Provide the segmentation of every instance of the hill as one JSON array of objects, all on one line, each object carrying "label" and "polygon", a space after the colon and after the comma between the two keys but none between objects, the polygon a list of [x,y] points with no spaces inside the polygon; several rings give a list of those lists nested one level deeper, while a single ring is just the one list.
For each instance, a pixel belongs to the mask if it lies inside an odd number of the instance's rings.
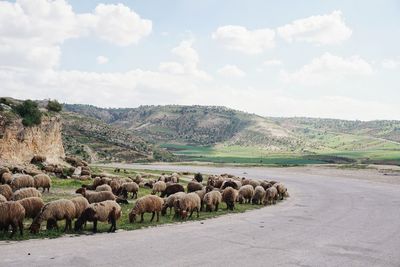
[{"label": "hill", "polygon": [[191,160],[223,162],[272,163],[322,163],[331,162],[350,163],[356,161],[367,163],[385,163],[400,164],[400,121],[373,121],[367,122],[309,118],[268,118],[223,107],[209,106],[179,106],[175,105],[161,106],[144,106],[128,109],[107,109],[86,105],[65,105],[66,110],[99,120],[115,127],[129,131],[149,142],[157,144]]}]

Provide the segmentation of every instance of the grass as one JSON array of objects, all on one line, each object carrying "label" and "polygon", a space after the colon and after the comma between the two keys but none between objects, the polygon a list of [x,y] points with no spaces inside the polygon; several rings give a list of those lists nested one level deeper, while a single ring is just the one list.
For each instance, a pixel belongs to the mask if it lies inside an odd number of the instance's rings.
[{"label": "grass", "polygon": [[222,164],[226,163],[241,164],[267,165],[276,166],[294,166],[310,164],[346,164],[358,162],[364,164],[369,164],[374,163],[379,164],[400,165],[400,146],[396,144],[368,138],[356,138],[352,135],[344,135],[339,137],[336,135],[321,135],[321,142],[326,146],[322,149],[299,152],[271,152],[258,147],[228,146],[221,145],[213,146],[180,145],[174,144],[164,144],[161,146],[181,157],[183,161],[193,161],[217,163]]},{"label": "grass", "polygon": [[[171,216],[168,211],[166,216],[160,216],[159,222],[154,221],[150,223],[151,214],[145,214],[143,223],[129,223],[128,216],[136,200],[128,199],[129,204],[121,205],[122,209],[122,216],[117,223],[118,230],[133,230],[165,224],[178,223],[183,221],[173,217],[173,211]],[[58,222],[59,230],[50,230],[52,231],[43,230],[45,223],[42,224],[42,230],[36,235],[29,233],[28,229],[32,221],[31,219],[24,220],[24,235],[21,237],[17,232],[11,240],[9,237],[9,233],[5,234],[0,231],[0,240],[8,241],[15,240],[41,239],[46,238],[55,238],[67,235],[76,236],[84,234],[91,234],[92,223],[88,223],[87,230],[80,232],[63,232],[64,221]],[[52,187],[49,193],[43,193],[43,199],[45,203],[54,200],[63,198],[68,199],[75,197],[74,191],[83,184],[90,184],[92,181],[82,181],[70,179],[63,179],[52,177]],[[194,213],[192,218],[186,221],[196,221],[203,220],[231,213],[239,213],[264,207],[262,205],[240,204],[235,204],[235,211],[227,211],[225,203],[221,203],[218,212],[201,212],[199,218],[196,217],[196,213]],[[99,173],[104,172],[121,177],[133,176],[139,173],[144,174],[150,174],[152,178],[158,177],[161,173],[171,174],[171,171],[143,170],[138,170],[126,169],[126,174],[122,169],[120,173],[114,173],[114,168],[93,166],[92,170]],[[188,174],[181,176],[180,184],[186,185],[193,176],[193,172]],[[98,232],[107,232],[110,226],[108,223],[104,223],[98,222]],[[140,188],[138,195],[140,197],[151,193],[151,190],[146,188]],[[136,220],[141,220],[138,216]]]}]

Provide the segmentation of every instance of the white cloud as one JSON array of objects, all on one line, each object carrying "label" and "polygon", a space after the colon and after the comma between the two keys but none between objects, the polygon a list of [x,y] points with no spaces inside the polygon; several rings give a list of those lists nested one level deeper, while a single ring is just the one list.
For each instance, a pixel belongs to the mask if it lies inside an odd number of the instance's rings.
[{"label": "white cloud", "polygon": [[212,38],[220,43],[228,49],[248,54],[257,54],[261,53],[267,49],[273,48],[275,45],[274,41],[275,37],[275,33],[273,30],[266,28],[265,29],[249,30],[242,26],[230,25],[220,27],[212,34]]},{"label": "white cloud", "polygon": [[326,82],[337,81],[349,76],[359,76],[370,75],[373,71],[371,65],[365,60],[358,56],[352,56],[348,58],[345,58],[326,53],[321,56],[313,59],[309,64],[305,65],[298,70],[292,73],[282,72],[282,77],[285,81],[306,84],[320,84]]},{"label": "white cloud", "polygon": [[193,43],[193,40],[184,40],[176,47],[172,49],[172,53],[180,58],[182,63],[178,62],[161,62],[159,66],[160,71],[168,72],[175,74],[187,74],[205,80],[212,80],[211,76],[204,71],[198,68],[199,61],[199,56],[196,50],[192,47]]},{"label": "white cloud", "polygon": [[307,18],[296,20],[291,23],[278,28],[277,31],[282,38],[288,42],[307,42],[321,45],[338,44],[350,38],[352,31],[345,23],[342,17],[342,12],[337,10],[330,13],[332,14],[313,16]]},{"label": "white cloud", "polygon": [[98,5],[93,13],[76,14],[68,3],[62,0],[49,1],[45,0],[18,0],[14,3],[0,0],[0,67],[18,67],[47,69],[58,67],[60,58],[60,47],[62,43],[69,39],[93,34],[100,38],[119,45],[134,44],[151,32],[151,21],[141,19],[134,11],[122,5]]},{"label": "white cloud", "polygon": [[274,59],[270,59],[272,60],[268,60],[264,61],[263,65],[266,66],[278,66],[282,65],[282,62],[280,60]]},{"label": "white cloud", "polygon": [[101,64],[100,65],[108,63],[109,59],[107,57],[103,56],[98,56],[96,59],[97,64]]},{"label": "white cloud", "polygon": [[143,19],[136,13],[128,7],[121,4],[114,5],[112,4],[100,4],[95,8],[94,15],[94,19],[95,23],[94,28],[94,33],[102,39],[121,46],[125,46],[138,43],[139,40],[151,33],[152,27],[152,22],[149,20]]},{"label": "white cloud", "polygon": [[234,65],[226,65],[218,70],[217,69],[217,73],[223,76],[230,77],[243,77],[246,75],[244,71],[241,70],[241,69]]},{"label": "white cloud", "polygon": [[381,66],[386,69],[391,69],[389,70],[397,69],[400,65],[400,60],[388,59],[386,59],[381,62]]}]

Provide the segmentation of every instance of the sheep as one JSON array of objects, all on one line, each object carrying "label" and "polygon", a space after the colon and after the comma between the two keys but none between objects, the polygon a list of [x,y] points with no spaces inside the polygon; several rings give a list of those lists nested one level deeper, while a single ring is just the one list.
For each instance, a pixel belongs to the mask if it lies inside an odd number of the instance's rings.
[{"label": "sheep", "polygon": [[231,188],[237,189],[239,188],[237,183],[235,181],[231,180],[228,180],[224,181],[221,187],[222,190],[228,187],[233,187]]},{"label": "sheep", "polygon": [[24,207],[25,211],[25,217],[28,218],[34,219],[40,212],[42,208],[44,205],[44,203],[42,199],[38,197],[28,197],[30,198],[26,198],[16,201],[19,203]]},{"label": "sheep", "polygon": [[75,216],[76,212],[74,203],[70,200],[64,199],[60,199],[58,200],[52,201],[44,205],[42,209],[38,215],[34,219],[30,227],[29,228],[31,233],[35,234],[39,232],[42,221],[47,221],[47,230],[49,228],[50,222],[58,229],[57,221],[62,220],[66,220],[64,231],[65,232],[72,229],[72,220]]},{"label": "sheep", "polygon": [[195,192],[200,198],[201,202],[200,211],[204,210],[203,209],[203,202],[204,204],[203,200],[206,193],[206,188],[203,188],[205,189],[195,191]]},{"label": "sheep", "polygon": [[4,196],[0,194],[0,203],[7,202],[8,201]]},{"label": "sheep", "polygon": [[77,196],[79,197],[72,198],[71,200],[73,203],[75,207],[75,214],[74,218],[79,218],[83,212],[85,210],[89,207],[89,203],[87,199],[82,196]]},{"label": "sheep", "polygon": [[264,203],[264,201],[266,193],[265,189],[261,186],[257,186],[254,191],[254,195],[252,201],[253,204],[259,204]]},{"label": "sheep", "polygon": [[10,172],[6,172],[2,174],[1,177],[1,183],[4,184],[10,184],[12,180],[12,173]]},{"label": "sheep", "polygon": [[112,192],[112,188],[107,184],[102,184],[104,185],[97,186],[95,190],[97,192],[107,191]]},{"label": "sheep", "polygon": [[11,184],[11,186],[13,190],[17,190],[21,188],[28,187],[33,187],[35,186],[33,177],[29,175],[13,175],[13,177],[10,186]]},{"label": "sheep", "polygon": [[11,233],[10,237],[11,239],[19,227],[20,235],[23,236],[23,221],[25,217],[25,210],[23,206],[19,203],[14,201],[7,201],[9,202],[0,203],[0,229],[2,229],[6,231],[8,231],[9,227],[10,224],[12,228],[12,233]]},{"label": "sheep", "polygon": [[31,187],[27,187],[29,188],[23,188],[18,190],[14,192],[11,199],[15,201],[26,198],[31,197],[42,197],[41,193],[35,188]]},{"label": "sheep", "polygon": [[264,201],[264,205],[271,204],[275,204],[278,197],[278,192],[276,188],[277,187],[272,186],[266,190],[266,196]]},{"label": "sheep", "polygon": [[141,175],[139,174],[137,175],[136,175],[134,179],[131,179],[138,184],[144,181],[143,180],[143,179]]},{"label": "sheep", "polygon": [[206,193],[203,198],[203,203],[205,203],[206,207],[206,211],[210,211],[209,212],[213,211],[214,208],[216,212],[217,210],[218,212],[218,207],[222,200],[222,196],[220,192],[218,191],[211,191],[207,193]]},{"label": "sheep", "polygon": [[283,200],[284,199],[284,195],[286,191],[287,193],[287,189],[286,186],[281,183],[277,183],[272,186],[276,187],[280,200]]},{"label": "sheep", "polygon": [[203,185],[201,183],[194,181],[190,181],[187,185],[187,193],[195,192],[196,191],[201,190],[203,189]]},{"label": "sheep", "polygon": [[166,215],[166,212],[169,207],[170,209],[170,215],[171,213],[172,208],[175,208],[175,213],[177,216],[177,211],[178,209],[176,205],[176,200],[180,198],[186,194],[185,192],[179,192],[172,194],[166,198],[165,202],[164,203],[162,208],[161,213],[162,216]]},{"label": "sheep", "polygon": [[178,199],[177,199],[176,203],[179,208],[180,214],[182,219],[186,219],[187,217],[188,212],[190,212],[189,218],[191,218],[194,211],[195,209],[197,213],[197,219],[199,216],[199,212],[201,208],[201,200],[198,194],[194,192],[186,194],[185,195]]},{"label": "sheep", "polygon": [[165,187],[167,188],[161,193],[160,197],[169,197],[169,196],[174,194],[178,192],[184,192],[184,187],[180,184],[174,183],[176,184],[171,184]]},{"label": "sheep", "polygon": [[0,185],[0,195],[2,195],[8,200],[10,200],[12,196],[13,193],[11,187],[7,184],[3,184],[5,185]]},{"label": "sheep", "polygon": [[158,182],[154,183],[152,193],[153,195],[158,193],[159,191],[160,193],[160,194],[164,191],[166,190],[166,183],[162,181],[156,181]]},{"label": "sheep", "polygon": [[139,189],[139,187],[137,183],[130,181],[132,182],[126,182],[121,185],[121,191],[124,197],[124,198],[128,198],[128,193],[132,193],[132,197],[130,198],[137,198],[138,193]]},{"label": "sheep", "polygon": [[113,179],[109,184],[109,185],[112,189],[112,191],[115,195],[117,193],[121,186],[121,181],[120,183],[119,179]]},{"label": "sheep", "polygon": [[223,190],[222,194],[222,198],[223,202],[225,202],[227,206],[227,209],[233,210],[235,205],[235,202],[237,198],[238,194],[238,190],[236,190],[231,187],[227,187],[227,188]]},{"label": "sheep", "polygon": [[114,200],[115,202],[116,198],[115,195],[111,192],[108,191],[94,192],[89,191],[84,188],[78,188],[80,189],[76,190],[76,193],[82,194],[82,196],[86,198],[89,202],[90,204],[95,203],[96,203],[108,200]]},{"label": "sheep", "polygon": [[116,224],[117,220],[121,217],[122,210],[119,204],[114,201],[108,200],[102,202],[90,204],[88,208],[86,208],[78,219],[75,223],[74,228],[75,231],[78,231],[82,229],[82,225],[89,221],[93,222],[93,233],[97,232],[97,221],[104,222],[110,222],[111,226],[108,232],[115,232],[117,229]]},{"label": "sheep", "polygon": [[140,223],[142,223],[144,219],[143,217],[145,212],[151,212],[152,216],[150,222],[152,222],[154,218],[155,214],[157,214],[157,223],[159,220],[159,213],[161,212],[164,202],[164,200],[160,197],[153,195],[146,195],[146,196],[139,198],[136,202],[134,206],[129,214],[129,222],[133,224],[136,220],[136,215],[140,215],[141,217]]},{"label": "sheep", "polygon": [[266,190],[273,185],[267,181],[263,181],[260,183],[260,187],[261,185],[264,189],[265,190]]},{"label": "sheep", "polygon": [[254,193],[254,189],[252,185],[250,184],[243,186],[239,189],[238,194],[238,200],[240,204],[245,203],[250,203],[253,197]]},{"label": "sheep", "polygon": [[252,185],[253,189],[257,188],[255,187],[258,186],[260,185],[260,182],[256,180],[250,180],[249,184]]},{"label": "sheep", "polygon": [[49,193],[49,190],[51,186],[51,180],[49,176],[45,174],[38,174],[33,177],[34,181],[34,187],[37,189],[41,187],[43,188],[43,194],[45,191],[46,188]]}]

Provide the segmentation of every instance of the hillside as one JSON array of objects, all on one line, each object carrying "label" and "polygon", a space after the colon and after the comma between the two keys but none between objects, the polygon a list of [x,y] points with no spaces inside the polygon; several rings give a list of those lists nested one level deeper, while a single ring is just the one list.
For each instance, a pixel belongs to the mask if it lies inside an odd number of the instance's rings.
[{"label": "hillside", "polygon": [[299,158],[301,162],[312,163],[337,162],[352,162],[356,160],[364,162],[400,164],[400,121],[372,121],[368,122],[310,118],[267,118],[223,107],[207,106],[145,106],[129,109],[106,109],[85,105],[64,105],[67,110],[98,119],[112,126],[132,132],[149,142],[158,144],[177,154],[182,155],[191,160],[226,162],[262,162],[271,161],[271,158],[278,158],[277,162],[285,162],[291,158]]}]

